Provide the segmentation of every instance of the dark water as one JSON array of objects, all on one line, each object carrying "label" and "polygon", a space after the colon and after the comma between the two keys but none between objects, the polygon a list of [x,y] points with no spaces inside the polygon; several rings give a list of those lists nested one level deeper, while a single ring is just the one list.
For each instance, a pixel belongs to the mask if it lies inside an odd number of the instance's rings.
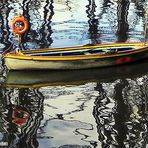
[{"label": "dark water", "polygon": [[[138,63],[121,67],[96,69],[79,71],[61,72],[8,72],[1,66],[0,109],[0,147],[21,148],[90,148],[148,148],[148,67],[147,60]],[[21,47],[25,49],[34,49],[50,47],[61,47],[81,45],[101,43],[106,43],[138,41],[143,41],[145,36],[143,36],[145,17],[146,1],[110,0],[42,0],[23,0],[18,1],[14,0],[0,1],[0,48],[1,52],[5,51],[9,46],[18,47],[18,42],[10,27],[10,21],[16,14],[20,13],[27,17],[31,26],[29,31],[23,38]]]}]

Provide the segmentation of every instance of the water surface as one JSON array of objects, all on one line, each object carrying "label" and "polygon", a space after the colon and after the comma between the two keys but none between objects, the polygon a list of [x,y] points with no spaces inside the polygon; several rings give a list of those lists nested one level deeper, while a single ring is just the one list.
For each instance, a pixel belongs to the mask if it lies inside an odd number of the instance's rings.
[{"label": "water surface", "polygon": [[[148,96],[148,67],[147,60],[138,63],[127,65],[120,67],[67,72],[24,72],[8,73],[5,68],[1,64],[1,83],[0,94],[1,98],[0,109],[0,146],[15,148],[31,148],[35,147],[44,148],[127,148],[146,148],[147,144],[147,136],[148,132],[147,121],[148,106],[147,102]],[[13,17],[19,13],[27,17],[30,23],[30,30],[24,35],[21,46],[24,50],[28,49],[33,50],[41,48],[64,47],[91,44],[142,41],[144,40],[144,29],[146,2],[122,0],[121,1],[109,0],[54,0],[33,0],[11,0],[5,1],[0,2],[0,51],[5,52],[9,46],[15,47],[19,46],[16,36],[13,33],[10,26],[10,22]]]}]

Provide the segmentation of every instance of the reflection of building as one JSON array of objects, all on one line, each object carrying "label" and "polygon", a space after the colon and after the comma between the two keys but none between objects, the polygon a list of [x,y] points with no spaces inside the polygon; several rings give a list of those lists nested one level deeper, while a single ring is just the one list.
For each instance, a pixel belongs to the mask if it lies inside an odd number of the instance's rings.
[{"label": "reflection of building", "polygon": [[8,142],[9,147],[36,147],[38,146],[37,135],[37,131],[41,121],[43,117],[43,101],[44,97],[37,91],[39,90],[27,89],[13,89],[1,88],[1,100],[2,105],[0,108],[1,116],[0,114],[1,121],[1,125],[2,129],[3,137],[1,140],[4,142]]}]

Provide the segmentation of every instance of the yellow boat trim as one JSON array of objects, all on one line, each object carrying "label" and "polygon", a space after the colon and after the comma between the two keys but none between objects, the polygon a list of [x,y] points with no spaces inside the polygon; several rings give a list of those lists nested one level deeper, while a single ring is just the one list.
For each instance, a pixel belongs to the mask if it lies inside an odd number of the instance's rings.
[{"label": "yellow boat trim", "polygon": [[117,57],[120,56],[126,56],[134,54],[144,52],[142,51],[146,51],[148,50],[148,46],[144,46],[143,48],[139,48],[134,50],[123,51],[112,53],[110,55],[110,53],[99,55],[101,54],[94,54],[86,55],[70,56],[46,56],[48,57],[40,56],[27,56],[22,54],[16,53],[9,53],[4,56],[4,58],[20,59],[21,60],[32,60],[47,61],[62,61],[77,60],[85,60],[101,58]]},{"label": "yellow boat trim", "polygon": [[38,53],[42,52],[42,53],[46,52],[50,52],[65,51],[76,50],[87,49],[100,48],[111,47],[115,47],[119,46],[117,47],[127,46],[131,46],[136,47],[134,46],[141,47],[148,46],[148,44],[140,43],[116,43],[112,44],[101,44],[89,46],[79,46],[73,47],[57,48],[53,48],[37,49],[36,51],[36,49],[24,51],[21,52],[25,54],[29,53],[28,54],[33,52],[34,53]]}]

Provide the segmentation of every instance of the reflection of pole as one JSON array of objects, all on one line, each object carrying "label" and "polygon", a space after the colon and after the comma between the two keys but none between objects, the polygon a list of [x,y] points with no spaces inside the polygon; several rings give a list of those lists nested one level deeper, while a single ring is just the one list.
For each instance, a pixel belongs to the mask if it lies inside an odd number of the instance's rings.
[{"label": "reflection of pole", "polygon": [[145,16],[145,22],[144,35],[144,44],[146,44],[147,40],[147,29],[148,21],[147,23],[148,17],[148,11],[147,9]]},{"label": "reflection of pole", "polygon": [[[88,19],[88,23],[89,27],[88,32],[90,36],[89,39],[91,40],[91,44],[99,44],[101,42],[100,38],[101,34],[98,26],[99,24],[99,22],[102,18],[103,14],[106,14],[106,11],[109,6],[110,8],[110,2],[111,4],[110,0],[106,0],[102,1],[102,4],[100,13],[96,15],[95,13],[97,13],[96,8],[97,8],[95,0],[88,0],[89,4],[87,5],[86,6],[87,9],[86,10],[87,15]],[[96,17],[97,15],[97,19]]]},{"label": "reflection of pole", "polygon": [[88,29],[89,33],[90,37],[89,37],[91,41],[91,44],[96,44],[99,42],[97,41],[98,35],[98,19],[95,19],[96,15],[95,14],[96,9],[95,11],[96,6],[95,1],[95,0],[88,0],[89,2],[89,4],[85,7],[89,8],[86,10],[87,15],[88,13],[87,17],[89,18],[88,22],[89,26],[89,31]]},{"label": "reflection of pole", "polygon": [[0,18],[1,25],[0,26],[1,32],[0,43],[2,43],[5,47],[3,49],[3,51],[7,50],[12,44],[11,43],[9,40],[10,30],[9,26],[9,22],[8,17],[9,19],[9,14],[11,10],[9,7],[9,5],[10,4],[6,3],[5,4],[1,2],[0,5],[0,9],[1,7],[0,12],[1,13]]},{"label": "reflection of pole", "polygon": [[117,14],[118,18],[117,22],[118,20],[118,31],[117,29],[118,40],[119,42],[123,42],[127,40],[127,35],[128,37],[127,33],[129,28],[129,25],[127,19],[129,7],[130,2],[127,0],[123,1],[125,0],[120,0],[122,1],[119,1],[117,9]]},{"label": "reflection of pole", "polygon": [[[30,21],[31,23],[30,19],[29,10],[29,6],[31,2],[31,0],[23,0],[22,3],[22,12],[23,10],[22,15],[26,18],[27,18],[29,25],[30,26],[31,26]],[[27,34],[23,34],[25,35],[23,36],[21,46],[23,47],[20,47],[24,49],[22,50],[25,50],[24,43],[25,42],[26,42],[28,38],[27,39]],[[30,28],[29,27],[29,29],[30,29]]]},{"label": "reflection of pole", "polygon": [[54,14],[53,5],[54,1],[53,0],[49,1],[47,0],[44,7],[44,22],[40,30],[41,38],[40,46],[42,46],[39,48],[47,48],[51,45],[53,41],[51,37],[53,31],[52,30],[51,26],[52,18]]},{"label": "reflection of pole", "polygon": [[125,79],[121,79],[121,81],[115,85],[114,90],[114,99],[116,102],[116,112],[114,114],[114,119],[115,121],[114,128],[117,132],[118,133],[115,138],[117,142],[119,147],[124,147],[124,141],[126,140],[126,136],[128,132],[128,129],[125,123],[126,123],[127,119],[129,118],[128,109],[127,103],[126,105],[123,97],[123,90],[129,85],[127,80]]},{"label": "reflection of pole", "polygon": [[[103,148],[108,147],[112,145],[113,145],[114,141],[112,138],[112,137],[114,134],[113,128],[111,126],[112,121],[113,123],[112,118],[112,113],[109,112],[109,108],[106,106],[110,103],[110,99],[107,96],[106,92],[103,87],[102,83],[97,83],[97,85],[94,90],[99,92],[99,96],[96,99],[94,103],[93,115],[95,119],[97,126],[97,130],[99,137],[98,135],[98,139],[101,143],[101,145]],[[110,128],[105,128],[108,127]]]}]

